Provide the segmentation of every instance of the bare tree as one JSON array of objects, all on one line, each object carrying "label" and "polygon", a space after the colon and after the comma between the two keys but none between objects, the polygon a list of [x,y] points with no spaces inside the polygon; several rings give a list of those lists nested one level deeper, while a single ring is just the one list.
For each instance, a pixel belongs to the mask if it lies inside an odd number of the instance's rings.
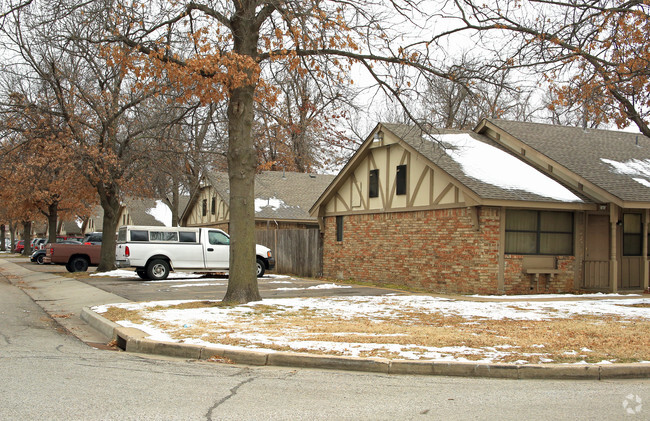
[{"label": "bare tree", "polygon": [[[110,12],[112,5],[98,2],[86,3],[82,14],[77,4],[43,2],[29,8],[23,8],[12,13],[4,28],[4,36],[17,55],[11,59],[16,63],[10,70],[21,77],[44,83],[54,100],[47,112],[62,120],[74,144],[69,150],[89,182],[97,192],[104,214],[103,219],[104,243],[99,271],[114,269],[114,253],[116,229],[124,192],[130,189],[137,191],[148,188],[142,175],[147,169],[148,149],[138,146],[151,129],[161,124],[161,115],[153,117],[145,111],[147,103],[163,85],[154,77],[136,79],[128,72],[129,58],[88,40],[104,36],[119,31],[115,23],[104,19]],[[129,22],[119,23],[128,26]]]},{"label": "bare tree", "polygon": [[[622,2],[607,0],[557,2],[553,0],[539,0],[529,3],[514,4],[507,0],[498,0],[488,3],[476,2],[472,0],[455,0],[462,15],[462,20],[467,28],[483,32],[485,43],[499,42],[498,56],[502,66],[518,69],[531,66],[554,84],[556,104],[566,107],[582,108],[585,113],[601,116],[603,122],[614,121],[620,128],[633,122],[643,134],[650,137],[650,39],[647,35],[650,31],[650,17],[647,2],[640,0]],[[491,39],[492,33],[497,39]]]}]

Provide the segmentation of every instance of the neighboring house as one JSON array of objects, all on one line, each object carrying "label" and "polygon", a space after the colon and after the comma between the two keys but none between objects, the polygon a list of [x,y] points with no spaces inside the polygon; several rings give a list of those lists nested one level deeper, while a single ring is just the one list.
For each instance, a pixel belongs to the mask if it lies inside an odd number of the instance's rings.
[{"label": "neighboring house", "polygon": [[[293,229],[319,228],[317,218],[309,214],[309,210],[315,201],[335,177],[331,175],[318,175],[303,173],[276,171],[264,171],[255,176],[255,218],[257,230]],[[189,203],[180,219],[180,226],[203,227],[215,227],[227,231],[230,218],[229,207],[229,181],[227,173],[217,172],[209,174],[203,178],[202,185],[190,199]]]},{"label": "neighboring house", "polygon": [[[171,221],[171,212],[167,206],[160,200],[145,198],[126,197],[122,202],[117,228],[126,225],[164,226]],[[102,207],[98,205],[93,210],[90,217],[84,222],[82,235],[89,232],[103,232],[103,211]],[[168,221],[163,220],[169,215]]]},{"label": "neighboring house", "polygon": [[560,127],[538,124],[485,120],[473,132],[439,131],[426,135],[414,126],[379,124],[311,209],[311,215],[319,217],[324,238],[323,275],[327,277],[365,281],[386,285],[400,285],[416,290],[469,294],[508,294],[545,292],[640,290],[648,287],[647,224],[650,205],[650,140],[628,133]]}]

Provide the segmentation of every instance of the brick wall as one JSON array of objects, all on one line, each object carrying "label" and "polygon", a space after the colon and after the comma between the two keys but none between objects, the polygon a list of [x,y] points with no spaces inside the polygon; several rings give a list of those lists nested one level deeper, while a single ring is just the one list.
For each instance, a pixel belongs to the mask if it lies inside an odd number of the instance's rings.
[{"label": "brick wall", "polygon": [[505,294],[527,294],[550,293],[564,293],[574,291],[575,256],[557,256],[557,268],[563,272],[550,277],[547,275],[540,275],[536,283],[534,275],[524,274],[522,265],[524,256],[518,255],[505,255]]},{"label": "brick wall", "polygon": [[477,293],[484,294],[497,292],[499,230],[499,208],[483,208],[479,210],[480,231],[474,229],[469,208],[409,212],[344,216],[343,242],[336,242],[336,224],[334,216],[325,218],[323,272],[325,277],[370,281],[379,285],[399,285],[433,292],[452,293]]},{"label": "brick wall", "polygon": [[[477,294],[497,294],[500,229],[500,208],[479,208],[479,232],[474,229],[469,208],[394,213],[344,216],[343,242],[336,242],[336,217],[326,217],[323,248],[323,276],[337,279],[366,281],[385,286],[397,285],[417,290],[442,293]],[[553,293],[573,291],[574,257],[558,257],[558,268],[566,272],[555,276],[549,283],[545,278],[538,285],[532,282],[533,277],[523,273],[522,264],[523,256],[505,255],[504,290],[508,294]]]}]

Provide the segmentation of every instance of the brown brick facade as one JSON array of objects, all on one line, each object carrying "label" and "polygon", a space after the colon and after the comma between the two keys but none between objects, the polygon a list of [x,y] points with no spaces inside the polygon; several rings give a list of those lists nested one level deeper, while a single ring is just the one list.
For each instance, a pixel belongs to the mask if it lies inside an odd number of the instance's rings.
[{"label": "brown brick facade", "polygon": [[[442,293],[473,294],[498,294],[500,226],[500,208],[484,208],[479,209],[479,231],[473,226],[471,212],[468,208],[356,215],[344,215],[343,232],[343,241],[336,242],[336,220],[334,216],[325,217],[323,253],[323,273],[325,277],[347,280],[367,281],[386,286],[398,285],[417,290]],[[564,292],[573,289],[574,257],[566,257],[558,260],[559,269],[567,269],[565,274],[555,275],[550,285],[540,283],[539,291],[531,280],[531,275],[524,274],[521,266],[522,256],[506,255],[504,276],[505,292],[509,294],[518,294],[544,292]]]}]

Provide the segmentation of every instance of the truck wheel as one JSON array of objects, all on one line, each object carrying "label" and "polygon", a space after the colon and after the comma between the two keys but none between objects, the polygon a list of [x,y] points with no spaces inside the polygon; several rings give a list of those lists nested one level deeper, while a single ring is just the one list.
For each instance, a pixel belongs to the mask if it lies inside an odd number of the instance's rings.
[{"label": "truck wheel", "polygon": [[70,259],[66,267],[69,272],[83,272],[88,270],[89,263],[87,259],[83,257],[78,256]]},{"label": "truck wheel", "polygon": [[146,269],[146,274],[149,279],[154,280],[163,280],[167,278],[169,274],[170,270],[169,264],[165,260],[159,259],[155,259],[149,263]]},{"label": "truck wheel", "polygon": [[36,261],[39,265],[43,265],[44,263],[44,259],[45,255],[41,254],[39,254],[36,259]]},{"label": "truck wheel", "polygon": [[256,259],[257,277],[261,277],[264,275],[265,271],[265,265],[264,261],[260,258],[258,258]]},{"label": "truck wheel", "polygon": [[136,273],[140,278],[144,280],[148,280],[147,274],[146,270],[142,269],[136,269]]}]

